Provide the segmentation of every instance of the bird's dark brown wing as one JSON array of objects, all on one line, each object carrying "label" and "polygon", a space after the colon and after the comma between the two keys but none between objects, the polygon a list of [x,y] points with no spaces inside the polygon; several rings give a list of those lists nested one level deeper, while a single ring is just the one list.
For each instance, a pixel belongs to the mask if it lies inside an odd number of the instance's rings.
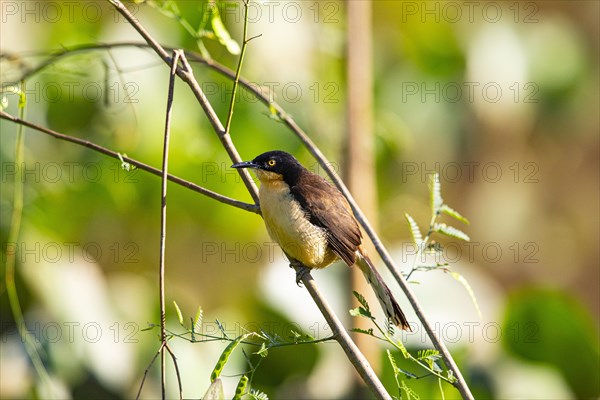
[{"label": "bird's dark brown wing", "polygon": [[290,191],[307,213],[312,224],[325,228],[328,232],[328,242],[334,252],[349,266],[354,265],[356,258],[355,253],[362,240],[361,231],[348,203],[340,191],[320,176],[309,172],[303,174],[294,185],[290,187]]}]

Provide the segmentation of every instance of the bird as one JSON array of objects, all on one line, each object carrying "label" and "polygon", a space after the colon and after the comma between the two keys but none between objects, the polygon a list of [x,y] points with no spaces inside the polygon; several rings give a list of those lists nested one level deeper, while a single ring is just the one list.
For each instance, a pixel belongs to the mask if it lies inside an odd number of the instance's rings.
[{"label": "bird", "polygon": [[[362,235],[359,225],[345,196],[334,186],[322,177],[308,170],[291,154],[277,149],[260,154],[250,161],[245,161],[233,164],[232,168],[248,168],[254,171],[260,183],[259,194],[260,209],[268,234],[281,248],[292,265],[304,266],[310,270],[325,268],[339,259],[349,266],[357,265],[374,291],[387,318],[401,329],[411,330],[409,323],[395,298],[370,259],[362,243]],[[302,275],[297,275],[298,282]]]}]

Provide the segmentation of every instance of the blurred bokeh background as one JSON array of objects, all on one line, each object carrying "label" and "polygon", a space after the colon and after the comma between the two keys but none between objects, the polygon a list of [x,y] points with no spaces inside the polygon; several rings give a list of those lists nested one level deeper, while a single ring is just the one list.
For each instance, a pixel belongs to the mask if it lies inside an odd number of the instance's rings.
[{"label": "blurred bokeh background", "polygon": [[[470,244],[440,238],[452,269],[468,279],[481,309],[481,318],[463,286],[444,272],[415,273],[413,287],[438,333],[448,345],[477,398],[596,398],[600,395],[599,298],[599,3],[595,1],[461,2],[372,1],[369,32],[358,32],[371,43],[372,106],[358,112],[371,116],[372,133],[363,139],[372,145],[371,181],[364,186],[376,203],[369,208],[382,239],[406,273],[412,261],[406,211],[425,229],[429,221],[428,174],[439,171],[445,201],[472,222],[462,228],[471,238]],[[158,323],[158,264],[160,179],[138,170],[126,172],[116,160],[29,129],[25,133],[25,164],[15,165],[16,124],[0,120],[2,277],[8,252],[16,251],[16,283],[27,329],[34,337],[50,380],[40,379],[27,355],[10,308],[4,278],[0,287],[0,398],[133,398],[158,344],[157,330],[141,331],[151,323]],[[262,330],[288,338],[292,329],[320,338],[331,334],[305,290],[298,287],[280,252],[269,241],[260,218],[173,184],[169,185],[166,289],[167,325],[180,332],[172,301],[177,301],[187,321],[202,306],[204,333],[219,334],[217,319],[233,338],[247,330]],[[249,9],[249,36],[262,35],[249,43],[242,75],[269,94],[298,122],[342,174],[349,164],[347,130],[349,22],[346,3],[334,1],[256,2]],[[63,133],[89,140],[159,168],[169,68],[149,50],[129,47],[79,52],[60,59],[26,81],[26,119]],[[1,78],[4,89],[29,69],[48,59],[49,52],[80,45],[143,41],[108,2],[1,1]],[[272,349],[254,376],[253,385],[273,398],[355,398],[358,394],[352,369],[335,342]],[[208,2],[199,1],[126,3],[149,32],[162,44],[210,54],[213,59],[235,70],[243,24],[242,2],[214,2],[231,40],[227,41],[207,16]],[[176,175],[236,199],[252,201],[202,111],[185,85],[177,82],[169,170]],[[232,138],[244,160],[271,149],[290,151],[314,172],[324,173],[300,142],[247,91],[240,90],[231,129]],[[186,398],[202,398],[225,342],[193,343],[173,338]],[[351,325],[348,268],[337,264],[313,275],[344,322]],[[199,63],[193,68],[217,114],[225,121],[231,94],[231,82]],[[15,178],[24,181],[24,208],[19,239],[8,244]],[[367,354],[392,394],[398,394],[383,344],[377,343]],[[239,374],[249,369],[241,353],[234,353],[224,372],[225,395],[231,397]],[[436,379],[404,380],[423,398],[441,397]],[[414,332],[401,336],[411,351],[432,347],[418,323]],[[150,371],[141,397],[150,398],[161,395],[157,364]],[[390,275],[383,271],[412,322],[418,320]],[[7,112],[17,116],[18,96],[6,94]],[[169,366],[168,394],[177,397],[174,371]],[[421,373],[396,354],[401,368]],[[200,41],[186,28],[207,30]],[[446,386],[446,398],[458,398],[458,391]]]}]

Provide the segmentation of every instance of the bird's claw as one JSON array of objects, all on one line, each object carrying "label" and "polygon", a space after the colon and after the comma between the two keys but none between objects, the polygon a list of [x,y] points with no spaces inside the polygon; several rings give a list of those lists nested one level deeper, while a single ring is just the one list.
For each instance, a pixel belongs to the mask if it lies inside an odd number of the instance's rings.
[{"label": "bird's claw", "polygon": [[299,263],[295,262],[290,262],[290,266],[296,270],[296,284],[300,287],[302,287],[302,281],[306,274],[309,274],[310,272],[309,268]]}]

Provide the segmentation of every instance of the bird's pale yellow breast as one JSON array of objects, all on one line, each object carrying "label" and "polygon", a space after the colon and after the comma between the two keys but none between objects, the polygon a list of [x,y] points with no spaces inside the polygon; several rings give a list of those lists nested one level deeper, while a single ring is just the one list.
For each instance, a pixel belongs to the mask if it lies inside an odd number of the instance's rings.
[{"label": "bird's pale yellow breast", "polygon": [[281,179],[269,179],[273,176],[259,176],[261,183],[259,193],[262,215],[268,232],[271,238],[276,241],[288,256],[299,261],[309,268],[322,268],[332,263],[336,258],[335,254],[329,249],[325,230],[312,224],[298,202],[293,197],[289,190],[289,186]]}]

